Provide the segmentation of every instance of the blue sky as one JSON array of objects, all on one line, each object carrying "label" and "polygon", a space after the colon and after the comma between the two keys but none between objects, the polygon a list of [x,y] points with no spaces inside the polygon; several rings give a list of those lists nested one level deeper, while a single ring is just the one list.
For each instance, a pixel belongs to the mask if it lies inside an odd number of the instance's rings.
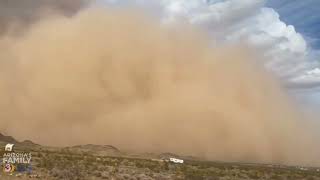
[{"label": "blue sky", "polygon": [[307,39],[311,38],[309,42],[312,47],[316,49],[320,49],[320,0],[269,0],[266,5],[266,6],[274,8],[280,15],[280,19],[288,24],[292,24],[296,28],[298,32],[302,33]]}]

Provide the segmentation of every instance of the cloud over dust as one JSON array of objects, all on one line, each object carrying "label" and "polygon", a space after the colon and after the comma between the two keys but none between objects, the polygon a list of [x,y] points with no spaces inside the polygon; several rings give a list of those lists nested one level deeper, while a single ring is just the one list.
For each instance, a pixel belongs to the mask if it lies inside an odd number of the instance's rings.
[{"label": "cloud over dust", "polygon": [[16,34],[22,32],[27,27],[31,24],[53,13],[58,13],[66,16],[70,16],[89,4],[89,0],[40,0],[36,1],[32,0],[0,0],[0,34]]},{"label": "cloud over dust", "polygon": [[30,27],[22,37],[2,36],[0,43],[0,109],[0,130],[24,139],[31,139],[42,144],[61,145],[92,143],[101,144],[111,144],[123,149],[144,152],[172,152],[187,155],[194,155],[216,160],[237,161],[272,162],[294,164],[318,164],[316,151],[320,149],[311,139],[309,134],[284,93],[274,80],[253,62],[254,56],[247,50],[236,47],[210,47],[205,37],[189,27],[166,28],[131,10],[97,9],[92,8],[84,10],[72,17],[56,16],[46,18]]}]

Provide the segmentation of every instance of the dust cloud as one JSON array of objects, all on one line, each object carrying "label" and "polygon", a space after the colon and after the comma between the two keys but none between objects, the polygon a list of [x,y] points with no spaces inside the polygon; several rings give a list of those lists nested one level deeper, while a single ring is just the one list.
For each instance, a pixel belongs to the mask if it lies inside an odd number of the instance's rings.
[{"label": "dust cloud", "polygon": [[55,13],[34,23],[19,36],[5,34],[0,37],[0,131],[14,136],[20,139],[30,139],[41,144],[61,146],[79,144],[110,144],[129,151],[146,152],[168,152],[201,157],[213,160],[319,165],[319,146],[312,137],[312,130],[307,125],[278,83],[256,63],[259,56],[252,53],[248,49],[237,46],[229,47],[209,44],[205,35],[190,27],[185,26],[170,28],[159,24],[144,15],[133,10],[98,8],[86,8],[71,17]]}]

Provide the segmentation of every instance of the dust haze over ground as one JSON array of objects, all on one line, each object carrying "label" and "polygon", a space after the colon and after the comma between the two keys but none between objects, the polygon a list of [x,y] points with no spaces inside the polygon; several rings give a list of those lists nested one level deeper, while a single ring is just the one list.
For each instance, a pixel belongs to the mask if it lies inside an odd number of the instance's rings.
[{"label": "dust haze over ground", "polygon": [[[316,165],[320,164],[319,154],[320,146],[306,120],[301,117],[277,82],[256,63],[257,56],[252,54],[249,50],[235,46],[231,47],[210,46],[206,37],[190,27],[166,28],[134,10],[128,10],[100,8],[87,8],[76,13],[78,8],[71,8],[74,15],[67,15],[54,11],[33,22],[18,35],[3,32],[0,41],[0,130],[21,139],[31,139],[38,143],[51,145],[96,144],[111,144],[123,149],[140,152],[169,152],[202,157],[213,160],[232,161],[269,162],[278,163]],[[6,29],[17,21],[7,21],[1,20],[1,24],[7,24],[1,29]]]}]

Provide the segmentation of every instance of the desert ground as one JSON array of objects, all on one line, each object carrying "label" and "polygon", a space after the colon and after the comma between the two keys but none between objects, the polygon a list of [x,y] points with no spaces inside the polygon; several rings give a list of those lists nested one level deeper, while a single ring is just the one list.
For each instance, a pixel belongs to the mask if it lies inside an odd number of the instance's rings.
[{"label": "desert ground", "polygon": [[[320,168],[312,167],[289,166],[268,164],[235,163],[207,161],[194,157],[185,157],[170,153],[155,154],[151,153],[132,154],[134,153],[123,152],[115,147],[108,145],[92,145],[92,144],[67,147],[48,147],[39,145],[29,141],[18,142],[13,137],[1,135],[0,142],[0,146],[3,147],[8,143],[15,143],[15,152],[32,152],[31,172],[21,172],[5,173],[1,170],[0,179],[16,180],[17,179],[46,179],[50,180],[59,179],[90,179],[143,180],[190,179],[199,180],[203,179],[212,180],[258,180],[262,179],[291,180],[315,180],[320,179]],[[184,164],[177,164],[167,161],[171,157],[179,158],[184,160]],[[1,149],[1,154],[4,154],[4,148]]]}]

